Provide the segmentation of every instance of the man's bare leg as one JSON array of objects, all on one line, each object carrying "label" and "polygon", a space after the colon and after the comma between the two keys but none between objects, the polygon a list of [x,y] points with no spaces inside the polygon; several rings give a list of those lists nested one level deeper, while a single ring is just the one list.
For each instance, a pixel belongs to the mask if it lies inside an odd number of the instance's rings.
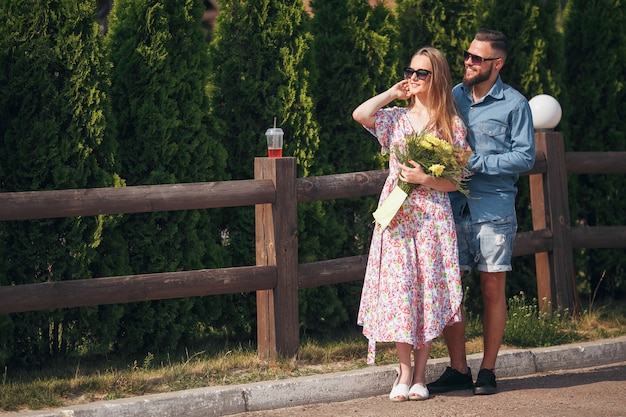
[{"label": "man's bare leg", "polygon": [[449,354],[450,360],[450,366],[463,374],[467,373],[468,366],[467,365],[465,338],[466,323],[464,310],[461,306],[462,321],[445,327],[443,331],[444,340],[445,340]]},{"label": "man's bare leg", "polygon": [[507,311],[505,289],[506,272],[500,272],[494,273],[480,272],[480,283],[484,303],[483,320],[483,338],[484,348],[483,360],[479,369],[495,369],[497,357],[501,345],[505,329],[507,316]]},{"label": "man's bare leg", "polygon": [[484,305],[483,318],[483,339],[484,347],[483,360],[480,367],[473,390],[474,394],[481,395],[487,395],[496,393],[497,387],[495,368],[498,352],[502,342],[507,318],[505,290],[505,272],[491,273],[481,272],[481,289],[483,296]]}]

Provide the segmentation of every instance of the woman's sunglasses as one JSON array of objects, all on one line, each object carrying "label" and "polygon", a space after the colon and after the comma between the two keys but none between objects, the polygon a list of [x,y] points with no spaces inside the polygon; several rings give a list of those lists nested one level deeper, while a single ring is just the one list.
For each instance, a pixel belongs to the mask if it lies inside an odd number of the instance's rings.
[{"label": "woman's sunglasses", "polygon": [[415,74],[418,80],[425,80],[428,76],[428,75],[432,74],[432,71],[427,70],[423,69],[414,70],[411,68],[405,68],[404,71],[404,75],[405,79],[409,79]]},{"label": "woman's sunglasses", "polygon": [[490,61],[499,59],[497,57],[493,58],[484,58],[480,56],[472,54],[465,50],[464,52],[463,50],[464,61],[468,61],[468,58],[471,59],[471,64],[476,66],[480,66],[481,65],[483,61]]}]

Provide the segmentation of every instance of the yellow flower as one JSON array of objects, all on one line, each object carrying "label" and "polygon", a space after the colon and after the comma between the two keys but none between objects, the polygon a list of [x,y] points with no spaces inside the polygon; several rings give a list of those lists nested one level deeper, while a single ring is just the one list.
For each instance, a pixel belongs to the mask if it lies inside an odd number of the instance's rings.
[{"label": "yellow flower", "polygon": [[441,146],[443,150],[447,153],[452,153],[453,149],[452,145],[444,141],[440,141],[442,142]]},{"label": "yellow flower", "polygon": [[433,147],[433,145],[427,140],[423,140],[419,143],[422,148],[427,149],[432,149]]},{"label": "yellow flower", "polygon": [[427,169],[436,177],[440,177],[441,175],[444,171],[445,170],[445,166],[440,164],[433,164]]}]

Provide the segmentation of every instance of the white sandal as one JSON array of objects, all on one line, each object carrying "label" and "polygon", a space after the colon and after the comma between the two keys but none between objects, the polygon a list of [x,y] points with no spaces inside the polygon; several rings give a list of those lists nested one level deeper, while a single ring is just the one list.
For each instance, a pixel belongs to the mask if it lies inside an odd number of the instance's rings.
[{"label": "white sandal", "polygon": [[391,391],[389,395],[389,399],[394,402],[399,402],[408,401],[409,399],[410,388],[410,384],[398,384],[399,379],[400,375],[400,371],[398,369],[398,375],[394,383]]},{"label": "white sandal", "polygon": [[421,384],[413,384],[408,393],[408,398],[412,401],[416,401],[425,400],[429,398],[429,392],[426,386]]}]

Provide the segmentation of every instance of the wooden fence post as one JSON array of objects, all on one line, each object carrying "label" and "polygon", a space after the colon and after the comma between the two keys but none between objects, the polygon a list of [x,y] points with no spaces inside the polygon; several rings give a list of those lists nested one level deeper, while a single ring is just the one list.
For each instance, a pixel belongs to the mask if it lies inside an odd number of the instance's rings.
[{"label": "wooden fence post", "polygon": [[274,360],[279,353],[285,357],[295,357],[299,344],[298,291],[299,286],[298,273],[297,210],[296,175],[296,168],[295,158],[256,158],[254,163],[255,179],[270,179],[275,183],[276,195],[274,204],[255,204],[255,240],[257,265],[276,265],[277,284],[274,289],[257,291],[257,318],[258,352],[259,357],[265,360]]},{"label": "wooden fence post", "polygon": [[574,273],[572,247],[570,235],[571,230],[568,197],[567,174],[565,160],[564,140],[561,132],[542,130],[535,133],[536,152],[545,154],[546,161],[546,173],[529,175],[533,225],[533,230],[550,229],[552,236],[552,251],[535,253],[539,305],[543,311],[548,311],[555,306],[560,310],[568,309],[570,313],[577,314],[579,309]]}]

